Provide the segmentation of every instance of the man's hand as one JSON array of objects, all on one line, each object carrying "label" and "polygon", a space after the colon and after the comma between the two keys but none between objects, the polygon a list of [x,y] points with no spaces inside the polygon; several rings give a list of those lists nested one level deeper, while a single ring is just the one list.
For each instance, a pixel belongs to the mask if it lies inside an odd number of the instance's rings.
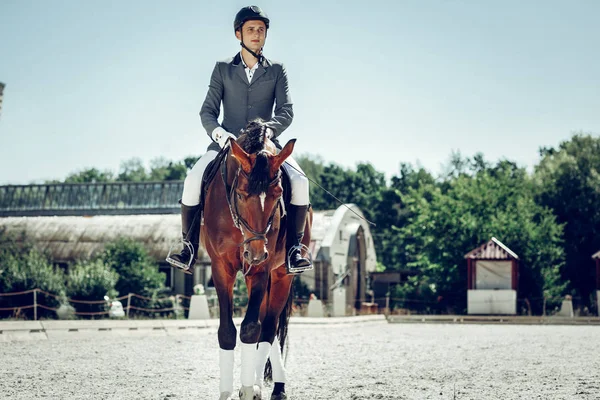
[{"label": "man's hand", "polygon": [[218,127],[213,130],[212,135],[212,139],[219,144],[220,147],[223,148],[227,142],[227,141],[230,137],[236,140],[236,136],[231,133],[227,132],[226,130],[221,127]]},{"label": "man's hand", "polygon": [[269,128],[266,128],[266,136],[268,139],[272,139],[274,135],[274,133],[273,129]]}]

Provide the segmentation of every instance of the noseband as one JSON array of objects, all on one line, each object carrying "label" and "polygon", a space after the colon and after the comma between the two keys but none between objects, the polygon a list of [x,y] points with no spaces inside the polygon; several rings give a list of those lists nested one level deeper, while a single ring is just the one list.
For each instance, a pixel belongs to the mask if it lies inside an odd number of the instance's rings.
[{"label": "noseband", "polygon": [[[249,179],[248,175],[240,166],[233,180],[231,187],[228,187],[225,177],[225,174],[222,174],[225,185],[229,192],[227,198],[230,211],[234,224],[244,235],[244,229],[255,235],[242,241],[238,246],[238,248],[252,241],[261,240],[265,242],[265,246],[268,243],[267,234],[271,228],[275,213],[279,206],[274,206],[270,216],[266,227],[262,231],[252,228],[246,220],[242,216],[239,211],[237,198],[235,190],[237,186],[238,180],[240,174]],[[269,183],[269,187],[276,185],[281,181],[281,171],[278,170],[277,174]]]}]

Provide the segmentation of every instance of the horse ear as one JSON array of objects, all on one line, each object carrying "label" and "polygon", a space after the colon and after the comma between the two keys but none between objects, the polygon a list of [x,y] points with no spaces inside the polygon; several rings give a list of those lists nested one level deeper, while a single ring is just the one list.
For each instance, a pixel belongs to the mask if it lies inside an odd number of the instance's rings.
[{"label": "horse ear", "polygon": [[251,172],[251,163],[249,154],[244,151],[238,144],[237,141],[232,138],[229,141],[231,146],[232,154],[240,163],[244,171],[248,174]]},{"label": "horse ear", "polygon": [[272,167],[272,171],[277,171],[279,168],[288,157],[292,154],[296,140],[297,139],[290,139],[286,144],[279,154],[278,154],[274,157],[274,161]]}]

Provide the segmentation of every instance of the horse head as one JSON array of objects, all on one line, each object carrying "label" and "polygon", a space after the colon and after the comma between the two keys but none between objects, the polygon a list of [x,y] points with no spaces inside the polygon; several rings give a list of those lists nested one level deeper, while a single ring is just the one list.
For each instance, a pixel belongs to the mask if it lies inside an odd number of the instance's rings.
[{"label": "horse head", "polygon": [[239,163],[238,169],[230,195],[230,202],[244,239],[242,243],[244,247],[243,258],[250,265],[257,265],[266,261],[269,255],[267,248],[267,235],[271,229],[272,225],[283,191],[280,167],[293,151],[295,139],[290,140],[279,153],[274,145],[267,137],[265,124],[251,123],[238,140],[231,140],[231,154]]}]

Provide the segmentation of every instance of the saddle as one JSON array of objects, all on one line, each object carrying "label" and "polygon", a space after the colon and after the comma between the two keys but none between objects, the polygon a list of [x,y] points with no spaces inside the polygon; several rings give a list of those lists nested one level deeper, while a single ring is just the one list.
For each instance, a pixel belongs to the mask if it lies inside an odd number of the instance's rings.
[{"label": "saddle", "polygon": [[[215,158],[206,167],[202,180],[200,199],[200,204],[201,224],[203,224],[203,218],[205,198],[208,191],[209,185],[215,177],[220,171],[226,183],[227,169],[227,163],[228,147],[226,147],[221,149]],[[291,200],[291,180],[285,168],[280,167],[282,175],[283,196],[280,205],[281,218],[287,213],[285,211],[290,204]],[[226,187],[228,193],[230,191],[230,187]]]}]

